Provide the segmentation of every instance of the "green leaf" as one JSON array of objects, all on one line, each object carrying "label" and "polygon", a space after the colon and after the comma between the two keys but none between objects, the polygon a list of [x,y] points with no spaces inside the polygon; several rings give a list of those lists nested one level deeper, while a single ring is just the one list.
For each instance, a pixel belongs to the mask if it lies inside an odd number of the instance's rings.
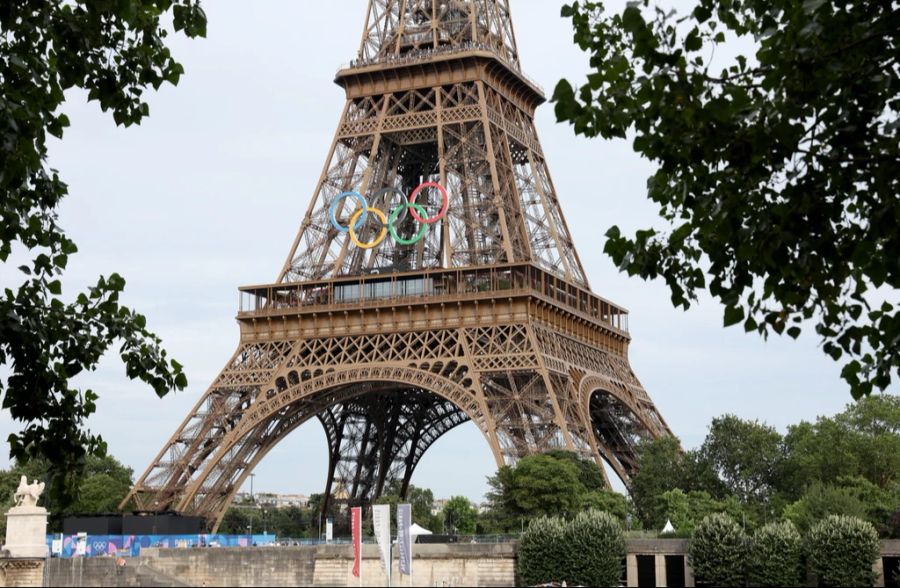
[{"label": "green leaf", "polygon": [[743,308],[738,306],[729,306],[725,308],[724,319],[724,326],[729,327],[742,322],[745,318],[745,312]]},{"label": "green leaf", "polygon": [[622,14],[622,25],[624,31],[633,34],[646,25],[640,10],[637,6],[629,5]]},{"label": "green leaf", "polygon": [[710,19],[712,14],[710,9],[702,5],[699,5],[694,9],[693,14],[694,18],[701,24],[705,22]]},{"label": "green leaf", "polygon": [[702,41],[700,35],[699,30],[695,28],[688,34],[685,40],[684,44],[686,51],[691,52],[695,52],[702,48]]}]

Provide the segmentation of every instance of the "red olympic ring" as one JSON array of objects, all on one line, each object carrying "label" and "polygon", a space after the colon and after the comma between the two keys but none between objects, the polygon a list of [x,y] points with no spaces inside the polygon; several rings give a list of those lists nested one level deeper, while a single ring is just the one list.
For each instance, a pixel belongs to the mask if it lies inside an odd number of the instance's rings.
[{"label": "red olympic ring", "polygon": [[[413,218],[420,223],[430,225],[435,223],[445,217],[449,209],[450,202],[448,193],[444,187],[437,183],[433,182],[428,182],[422,184],[414,190],[409,199],[409,211]],[[417,198],[421,191],[426,188],[435,188],[439,190],[442,196],[443,201],[443,205],[439,213],[435,216],[428,219],[423,219],[412,205],[415,204]]]}]

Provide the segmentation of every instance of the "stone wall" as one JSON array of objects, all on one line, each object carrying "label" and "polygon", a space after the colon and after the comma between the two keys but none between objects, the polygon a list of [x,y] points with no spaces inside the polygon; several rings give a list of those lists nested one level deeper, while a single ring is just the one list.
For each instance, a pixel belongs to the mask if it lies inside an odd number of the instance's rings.
[{"label": "stone wall", "polygon": [[[48,563],[47,580],[50,586],[270,586],[275,585],[344,586],[385,586],[387,581],[381,569],[378,548],[373,545],[364,545],[361,582],[352,576],[352,548],[345,546],[178,549],[144,549],[140,558],[53,559]],[[515,586],[515,544],[487,545],[414,545],[413,579],[398,576],[395,550],[393,586]],[[687,560],[688,542],[684,540],[629,540],[626,566],[628,587],[655,580],[656,586],[677,585],[694,586],[693,575]],[[883,556],[900,557],[900,541],[888,541],[883,544]],[[8,583],[8,586],[40,585],[41,573],[37,571],[38,584]],[[26,571],[17,571],[19,582],[26,577]],[[881,573],[881,559],[875,569]],[[883,577],[877,586],[885,586]],[[0,574],[0,587],[5,586]]]},{"label": "stone wall", "polygon": [[[400,576],[395,552],[393,567],[393,586],[474,586],[499,587],[515,585],[515,546],[510,544],[482,545],[443,545],[414,545],[413,578]],[[358,586],[361,580],[352,576],[352,551],[345,547],[321,547],[318,552],[313,586]],[[381,567],[378,550],[375,545],[364,545],[361,578],[363,586],[386,586],[385,575]]]},{"label": "stone wall", "polygon": [[184,550],[160,549],[144,549],[140,559],[155,570],[179,580],[190,586],[235,586],[258,587],[267,586],[309,586],[313,583],[317,548],[311,547],[261,547],[257,548],[215,548]]},{"label": "stone wall", "polygon": [[44,570],[44,559],[22,559],[0,558],[0,587],[5,588],[15,588],[38,587],[43,586]]},{"label": "stone wall", "polygon": [[[360,580],[352,576],[353,556],[350,546],[322,546],[318,547],[286,547],[179,549],[144,549],[140,558],[118,560],[114,558],[54,559],[50,562],[48,580],[51,586],[180,586],[360,586]],[[515,586],[515,550],[512,544],[496,545],[414,545],[414,564],[412,586]],[[375,545],[363,545],[362,586],[383,586],[387,583],[381,568],[378,549]],[[394,585],[410,585],[410,578],[404,577],[401,584],[396,560],[394,566]]]}]

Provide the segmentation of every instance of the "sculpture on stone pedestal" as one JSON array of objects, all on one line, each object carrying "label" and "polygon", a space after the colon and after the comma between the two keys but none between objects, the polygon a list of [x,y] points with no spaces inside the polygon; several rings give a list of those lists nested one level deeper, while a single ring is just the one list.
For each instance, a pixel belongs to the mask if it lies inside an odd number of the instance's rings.
[{"label": "sculpture on stone pedestal", "polygon": [[16,507],[33,508],[37,507],[37,502],[45,487],[45,483],[36,481],[29,485],[26,476],[22,476],[17,490],[14,496]]},{"label": "sculpture on stone pedestal", "polygon": [[28,483],[27,477],[22,476],[18,487],[14,494],[15,506],[6,513],[7,522],[6,535],[6,541],[3,549],[8,552],[8,557],[17,558],[43,558],[48,556],[48,549],[46,541],[47,521],[49,514],[46,509],[37,505],[39,499],[45,488],[45,484],[41,482]]}]

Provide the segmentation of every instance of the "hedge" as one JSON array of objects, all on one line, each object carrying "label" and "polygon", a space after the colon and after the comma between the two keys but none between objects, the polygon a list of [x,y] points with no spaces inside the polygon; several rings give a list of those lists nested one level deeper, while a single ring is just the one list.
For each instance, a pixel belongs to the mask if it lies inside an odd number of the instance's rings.
[{"label": "hedge", "polygon": [[626,545],[623,530],[618,519],[609,513],[597,511],[581,512],[565,529],[563,537],[566,548],[566,568],[564,578],[569,586],[620,586],[625,574],[624,561],[626,557]]},{"label": "hedge", "polygon": [[596,586],[619,586],[623,578],[626,547],[623,530],[617,518],[605,512],[589,511],[580,514],[572,521],[567,523],[557,518],[544,517],[533,520],[521,539],[517,557],[518,575],[522,585],[530,586],[565,582],[569,585]]},{"label": "hedge", "polygon": [[713,514],[704,518],[698,526],[690,545],[689,558],[694,573],[697,586],[709,586],[732,587],[745,586],[745,570],[747,546],[748,541],[743,530],[732,518],[725,514]]},{"label": "hedge", "polygon": [[797,587],[804,584],[803,545],[801,536],[794,524],[788,521],[768,524],[756,531],[751,541],[748,563],[749,585],[756,587]]},{"label": "hedge", "polygon": [[518,572],[521,583],[526,586],[533,586],[561,581],[565,567],[563,541],[564,523],[560,518],[541,517],[531,521],[521,538],[517,556]]},{"label": "hedge", "polygon": [[806,538],[805,550],[810,572],[817,576],[820,586],[872,586],[876,579],[873,567],[880,556],[880,540],[877,532],[871,524],[858,518],[841,515],[833,515],[813,526]]}]

